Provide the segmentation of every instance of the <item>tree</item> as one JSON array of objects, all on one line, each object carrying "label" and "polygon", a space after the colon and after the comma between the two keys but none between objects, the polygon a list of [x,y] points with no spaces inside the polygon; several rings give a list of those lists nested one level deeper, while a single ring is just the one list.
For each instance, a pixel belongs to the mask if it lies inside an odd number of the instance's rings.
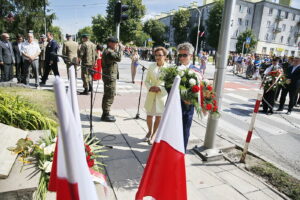
[{"label": "tree", "polygon": [[175,13],[172,21],[172,25],[175,29],[174,40],[175,38],[175,43],[178,44],[187,41],[188,37],[188,28],[190,18],[190,14],[189,10],[180,10]]},{"label": "tree", "polygon": [[145,45],[145,41],[147,41],[150,37],[148,34],[142,31],[136,31],[134,37],[134,44],[137,46],[143,46]]},{"label": "tree", "polygon": [[[246,49],[246,52],[250,52],[254,50],[256,46],[257,42],[256,36],[254,34],[251,29],[249,29],[245,31],[240,34],[237,39],[236,47],[236,51],[239,53],[244,53]],[[247,49],[245,44],[244,52],[242,52],[243,44],[246,40],[247,37],[250,37],[251,39],[249,46],[249,49],[248,47]]]},{"label": "tree", "polygon": [[[136,31],[140,31],[142,30],[142,26],[141,19],[145,14],[145,10],[146,10],[145,6],[142,4],[142,0],[122,0],[122,4],[129,5],[129,10],[125,12],[128,15],[129,19],[125,21],[121,22],[120,35],[120,40],[121,40],[125,43],[132,41],[132,37],[135,33]],[[108,5],[106,10],[107,14],[107,28],[110,29],[111,33],[115,33],[116,26],[114,20],[114,9],[116,2],[116,0],[108,0]]]},{"label": "tree", "polygon": [[146,21],[144,25],[143,30],[145,33],[149,34],[149,35],[152,39],[154,42],[154,46],[163,45],[164,39],[165,41],[165,36],[164,36],[167,29],[166,25],[165,25],[161,22],[157,20],[149,19],[151,20]]},{"label": "tree", "polygon": [[209,13],[209,16],[206,22],[207,28],[207,33],[208,31],[207,37],[207,41],[209,45],[215,49],[217,49],[218,48],[220,31],[221,27],[222,15],[224,4],[224,0],[217,0]]},{"label": "tree", "polygon": [[97,42],[101,43],[105,43],[107,38],[112,34],[111,30],[107,28],[108,26],[107,19],[104,17],[100,15],[98,15],[93,17],[92,18],[92,30],[94,35]]},{"label": "tree", "polygon": [[54,39],[61,42],[62,40],[63,42],[64,37],[62,37],[62,33],[60,27],[56,26],[50,26],[48,29],[48,31],[52,33],[54,37]]},{"label": "tree", "polygon": [[88,34],[91,41],[95,42],[96,40],[96,38],[95,37],[91,26],[87,26],[85,27],[81,29],[80,28],[77,34],[79,39],[80,38],[82,38],[80,37],[84,34]]},{"label": "tree", "polygon": [[[1,0],[0,27],[0,32],[6,32],[10,33],[13,37],[19,34],[24,34],[22,35],[28,34],[29,30],[33,30],[34,34],[38,36],[44,32],[44,1],[36,0],[20,0],[16,1],[6,0]],[[46,15],[46,19],[47,27],[49,27],[52,25],[52,21],[56,18],[54,13],[49,13],[51,14]],[[8,20],[8,16],[12,16],[11,19],[13,20]],[[51,10],[47,10],[48,14]],[[46,0],[46,6],[48,3]]]}]

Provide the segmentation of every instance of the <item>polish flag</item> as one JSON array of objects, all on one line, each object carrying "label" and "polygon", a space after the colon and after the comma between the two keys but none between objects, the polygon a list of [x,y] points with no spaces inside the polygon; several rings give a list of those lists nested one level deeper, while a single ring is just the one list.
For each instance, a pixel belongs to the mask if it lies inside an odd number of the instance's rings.
[{"label": "polish flag", "polygon": [[82,200],[86,199],[93,200],[98,200],[95,187],[86,160],[84,148],[82,148],[83,142],[80,137],[73,137],[81,133],[78,127],[78,122],[75,117],[72,108],[65,91],[65,85],[59,77],[56,77],[54,84],[57,108],[60,122],[60,130],[58,134],[58,139],[54,157],[53,166],[50,177],[49,186],[49,191],[57,191],[56,199],[73,200]]},{"label": "polish flag", "polygon": [[199,36],[202,37],[204,36],[205,31],[201,32],[199,32]]},{"label": "polish flag", "polygon": [[151,197],[156,200],[166,200],[170,199],[175,200],[187,200],[186,178],[184,154],[185,156],[183,133],[182,117],[179,87],[180,79],[178,75],[174,81],[161,122],[159,126],[157,135],[149,156],[146,167],[143,174],[135,200],[142,200],[146,197]]}]

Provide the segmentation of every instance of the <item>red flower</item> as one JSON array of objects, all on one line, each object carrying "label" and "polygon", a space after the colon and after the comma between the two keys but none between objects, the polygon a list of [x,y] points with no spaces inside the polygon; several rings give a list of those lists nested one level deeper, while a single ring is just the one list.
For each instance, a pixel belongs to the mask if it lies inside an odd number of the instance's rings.
[{"label": "red flower", "polygon": [[215,98],[215,95],[213,93],[211,97],[214,98]]},{"label": "red flower", "polygon": [[87,161],[89,169],[90,168],[94,166],[94,160],[92,159]]},{"label": "red flower", "polygon": [[194,85],[192,88],[192,92],[195,93],[199,92],[200,90],[199,86],[198,85]]},{"label": "red flower", "polygon": [[90,159],[90,155],[88,155],[87,157],[86,155],[86,160],[89,161]]},{"label": "red flower", "polygon": [[91,150],[90,146],[86,144],[85,143],[85,148],[87,152],[90,152]]},{"label": "red flower", "polygon": [[214,88],[210,85],[208,85],[207,88],[207,90],[212,91],[213,89]]},{"label": "red flower", "polygon": [[216,105],[217,103],[217,101],[215,100],[213,100],[213,105]]},{"label": "red flower", "polygon": [[213,106],[211,105],[213,104],[207,104],[206,106],[206,110],[211,110]]},{"label": "red flower", "polygon": [[214,112],[216,112],[218,110],[218,106],[214,106],[213,111]]}]

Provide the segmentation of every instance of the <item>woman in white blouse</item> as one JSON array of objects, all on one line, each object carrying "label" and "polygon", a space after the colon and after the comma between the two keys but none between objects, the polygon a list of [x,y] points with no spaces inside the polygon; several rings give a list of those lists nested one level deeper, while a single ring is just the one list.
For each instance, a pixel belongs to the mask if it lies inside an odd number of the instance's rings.
[{"label": "woman in white blouse", "polygon": [[[156,63],[151,64],[148,69],[148,72],[146,77],[145,84],[148,90],[148,92],[145,103],[145,107],[147,114],[147,120],[148,132],[146,136],[144,141],[149,142],[147,143],[152,144],[152,140],[159,125],[163,111],[164,111],[165,103],[167,99],[167,92],[164,87],[163,81],[160,79],[161,73],[161,69],[166,67],[169,65],[164,61],[166,61],[167,51],[164,47],[157,47],[154,52]],[[153,117],[155,117],[154,125],[153,122]]]}]

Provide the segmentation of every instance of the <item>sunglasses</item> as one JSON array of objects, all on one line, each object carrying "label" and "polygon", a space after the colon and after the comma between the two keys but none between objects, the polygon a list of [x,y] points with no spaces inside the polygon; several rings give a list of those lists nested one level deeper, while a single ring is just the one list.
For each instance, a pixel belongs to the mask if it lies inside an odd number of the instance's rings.
[{"label": "sunglasses", "polygon": [[188,54],[178,54],[179,59],[180,57],[184,57],[184,58],[188,56]]}]

